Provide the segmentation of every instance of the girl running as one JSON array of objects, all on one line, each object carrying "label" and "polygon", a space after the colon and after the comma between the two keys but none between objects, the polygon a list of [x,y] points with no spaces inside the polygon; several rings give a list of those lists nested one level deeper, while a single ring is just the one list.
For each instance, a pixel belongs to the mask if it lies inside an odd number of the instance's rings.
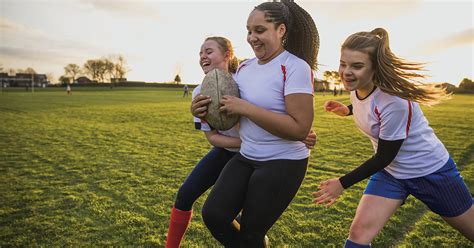
[{"label": "girl running", "polygon": [[325,110],[341,116],[353,115],[357,126],[370,140],[375,150],[375,155],[351,172],[339,178],[330,179],[321,183],[318,191],[314,193],[315,203],[329,206],[334,203],[344,190],[370,176],[370,180],[360,201],[344,247],[370,247],[370,244],[396,210],[410,194],[423,202],[435,213],[439,215],[448,223],[470,240],[474,242],[474,214],[472,197],[448,152],[429,126],[418,103],[432,105],[448,97],[443,89],[428,85],[424,85],[413,79],[424,77],[416,72],[422,69],[422,64],[404,61],[390,51],[388,32],[380,27],[370,32],[359,32],[349,36],[342,45],[339,72],[345,88],[350,91],[351,105],[347,106],[335,101],[325,102]]}]

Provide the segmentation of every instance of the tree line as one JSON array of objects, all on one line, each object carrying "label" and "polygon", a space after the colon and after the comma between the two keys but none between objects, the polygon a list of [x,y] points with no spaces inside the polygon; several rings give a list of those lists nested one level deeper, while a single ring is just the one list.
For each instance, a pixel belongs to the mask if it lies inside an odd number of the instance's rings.
[{"label": "tree line", "polygon": [[63,84],[74,83],[78,77],[83,76],[88,76],[92,80],[101,83],[108,81],[112,81],[112,79],[124,79],[126,75],[130,70],[127,66],[125,58],[121,55],[112,55],[105,58],[87,60],[82,67],[78,65],[73,63],[69,64],[64,67],[64,75],[60,76],[59,82]]}]

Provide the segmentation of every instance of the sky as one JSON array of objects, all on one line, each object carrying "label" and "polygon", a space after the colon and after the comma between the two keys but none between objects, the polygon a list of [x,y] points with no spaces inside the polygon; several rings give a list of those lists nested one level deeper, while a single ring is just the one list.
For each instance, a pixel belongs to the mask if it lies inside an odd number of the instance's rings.
[{"label": "sky", "polygon": [[[72,63],[82,66],[86,61],[120,54],[124,56],[130,70],[126,76],[129,81],[164,82],[173,81],[176,74],[181,75],[182,83],[195,84],[202,82],[204,75],[198,63],[200,46],[207,36],[223,36],[231,39],[237,58],[252,58],[254,54],[246,41],[246,20],[253,7],[264,1],[223,0],[219,1],[185,0],[166,1],[158,0],[0,0],[0,65],[4,70],[33,68],[39,73],[52,73],[56,79],[63,75],[65,65]],[[448,82],[457,86],[464,77],[474,79],[473,53],[474,49],[473,0],[433,0],[429,1],[409,0],[325,0],[297,1],[313,18],[320,34],[320,48],[318,58],[319,67],[316,76],[321,79],[324,71],[337,70],[339,65],[340,46],[346,37],[353,33],[383,27],[389,32],[390,46],[393,52],[399,56],[411,61],[426,62],[428,82]]]}]

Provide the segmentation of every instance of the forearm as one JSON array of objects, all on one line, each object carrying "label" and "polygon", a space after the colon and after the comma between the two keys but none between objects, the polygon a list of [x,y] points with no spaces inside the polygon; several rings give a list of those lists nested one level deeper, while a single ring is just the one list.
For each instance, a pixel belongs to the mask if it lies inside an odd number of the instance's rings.
[{"label": "forearm", "polygon": [[236,137],[232,137],[223,135],[220,134],[215,131],[211,132],[206,132],[206,137],[210,144],[217,147],[226,148],[240,148],[241,144],[241,142],[240,138]]},{"label": "forearm", "polygon": [[344,189],[348,188],[353,185],[365,179],[379,171],[383,169],[391,163],[398,153],[404,140],[386,141],[379,138],[379,143],[378,148],[376,154],[361,165],[349,173],[339,178],[339,180]]}]

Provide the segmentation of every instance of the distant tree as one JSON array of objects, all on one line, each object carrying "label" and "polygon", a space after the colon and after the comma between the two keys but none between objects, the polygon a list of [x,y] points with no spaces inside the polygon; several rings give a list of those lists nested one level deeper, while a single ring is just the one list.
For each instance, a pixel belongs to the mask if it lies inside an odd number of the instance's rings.
[{"label": "distant tree", "polygon": [[179,75],[180,74],[177,74],[174,79],[174,81],[176,84],[180,84],[181,83],[181,79]]},{"label": "distant tree", "polygon": [[29,67],[25,69],[17,69],[16,72],[17,73],[34,74],[36,74],[36,72],[33,68]]},{"label": "distant tree", "polygon": [[65,74],[66,76],[70,76],[72,80],[72,83],[74,83],[76,79],[76,75],[77,77],[81,72],[81,67],[75,64],[68,64],[68,65],[64,67]]},{"label": "distant tree", "polygon": [[111,81],[110,79],[115,77],[115,67],[114,63],[110,60],[106,58],[104,58],[102,59],[103,65],[104,74],[103,77],[103,81],[105,81],[105,79],[109,79],[109,81]]},{"label": "distant tree", "polygon": [[341,79],[339,75],[338,71],[325,71],[323,74],[324,81],[330,82],[331,83],[335,85],[340,85],[341,83]]},{"label": "distant tree", "polygon": [[60,79],[58,79],[61,84],[66,85],[64,84],[69,84],[70,82],[70,78],[64,75],[63,75],[58,78]]},{"label": "distant tree", "polygon": [[440,87],[445,89],[447,92],[451,92],[450,93],[455,91],[456,90],[456,86],[452,84],[445,82],[444,83],[440,83],[435,85],[436,87]]},{"label": "distant tree", "polygon": [[125,78],[126,74],[131,70],[127,67],[125,58],[121,55],[119,55],[115,64],[115,68],[116,78]]},{"label": "distant tree", "polygon": [[106,69],[104,61],[100,59],[95,59],[91,60],[87,60],[83,67],[84,73],[88,75],[94,80],[98,80],[99,82],[103,82]]},{"label": "distant tree", "polygon": [[16,70],[12,68],[8,69],[8,75],[10,76],[14,76],[16,74]]},{"label": "distant tree", "polygon": [[46,74],[47,80],[51,83],[55,84],[53,83],[57,82],[55,77],[53,73],[49,72],[47,73]]},{"label": "distant tree", "polygon": [[474,90],[474,83],[471,79],[467,78],[464,78],[461,82],[459,86],[459,89],[472,90]]}]

